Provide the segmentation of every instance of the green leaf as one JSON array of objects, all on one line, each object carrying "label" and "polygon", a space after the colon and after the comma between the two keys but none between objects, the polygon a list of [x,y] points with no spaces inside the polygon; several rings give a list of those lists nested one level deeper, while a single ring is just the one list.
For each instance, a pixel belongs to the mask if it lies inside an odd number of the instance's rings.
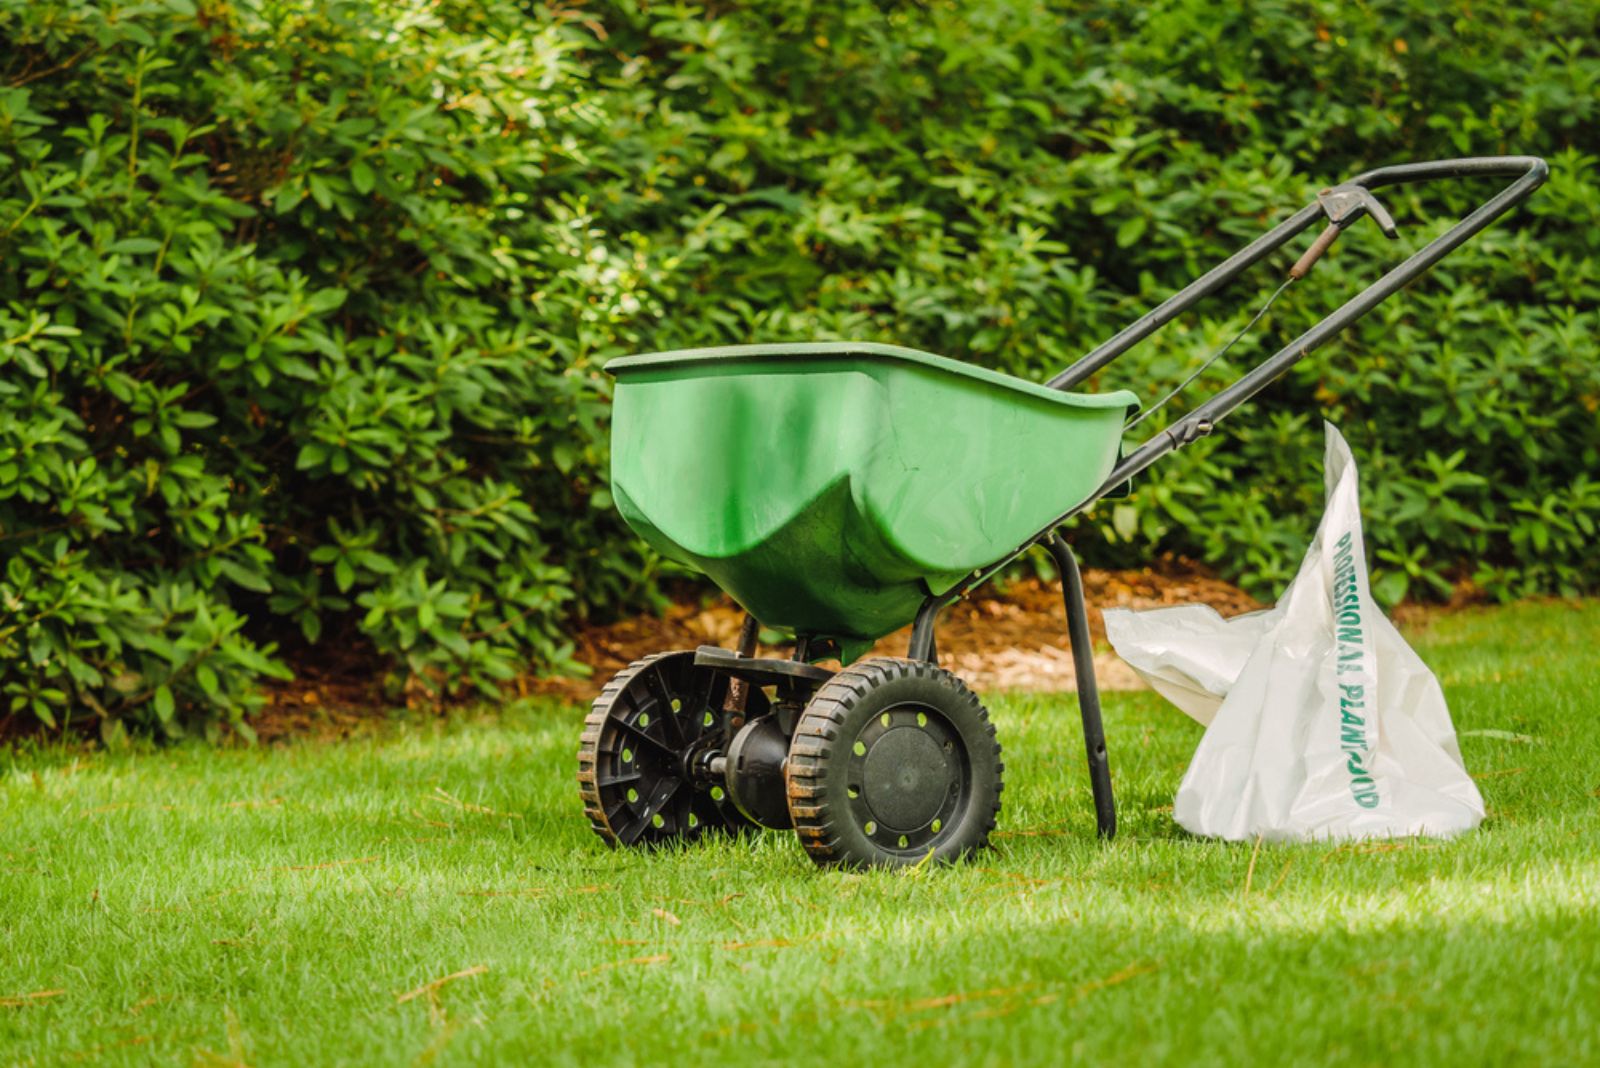
[{"label": "green leaf", "polygon": [[113,243],[106,251],[111,254],[148,254],[160,251],[161,243],[155,240],[146,238],[126,238]]},{"label": "green leaf", "polygon": [[336,309],[343,305],[348,295],[344,288],[331,287],[318,290],[309,297],[306,306],[308,311],[314,314],[322,314]]},{"label": "green leaf", "polygon": [[332,193],[326,181],[321,175],[313,173],[308,176],[308,183],[311,195],[320,208],[326,210],[332,206]]},{"label": "green leaf", "polygon": [[123,751],[129,748],[130,742],[124,722],[118,719],[102,718],[99,722],[99,732],[101,740],[108,750],[115,752]]},{"label": "green leaf", "polygon": [[163,723],[167,723],[172,720],[175,710],[175,702],[173,694],[168,685],[162,683],[154,691],[153,706],[159,720]]},{"label": "green leaf", "polygon": [[271,593],[273,588],[269,579],[259,571],[246,567],[233,559],[220,559],[217,564],[219,572],[241,587],[261,593]]},{"label": "green leaf", "polygon": [[375,175],[370,165],[365,160],[357,159],[352,166],[350,177],[355,190],[363,195],[371,192],[375,184]]},{"label": "green leaf", "polygon": [[1117,504],[1112,510],[1113,527],[1119,537],[1125,541],[1132,541],[1138,532],[1138,524],[1139,516],[1136,508],[1127,504]]},{"label": "green leaf", "polygon": [[214,699],[219,695],[219,682],[215,671],[208,664],[202,663],[196,667],[195,672],[196,680],[207,697]]},{"label": "green leaf", "polygon": [[1143,215],[1127,218],[1117,229],[1115,239],[1117,246],[1121,248],[1127,248],[1135,244],[1144,234],[1148,225],[1148,219]]},{"label": "green leaf", "polygon": [[1391,607],[1400,603],[1404,598],[1409,585],[1409,578],[1404,571],[1386,571],[1381,573],[1372,581],[1371,590],[1376,601],[1382,606]]},{"label": "green leaf", "polygon": [[273,193],[271,199],[271,205],[274,213],[278,215],[284,215],[298,205],[305,195],[304,189],[294,182],[286,182],[278,187]]},{"label": "green leaf", "polygon": [[445,628],[438,628],[431,632],[432,636],[445,648],[457,657],[464,658],[470,654],[470,645],[466,638],[458,632]]}]

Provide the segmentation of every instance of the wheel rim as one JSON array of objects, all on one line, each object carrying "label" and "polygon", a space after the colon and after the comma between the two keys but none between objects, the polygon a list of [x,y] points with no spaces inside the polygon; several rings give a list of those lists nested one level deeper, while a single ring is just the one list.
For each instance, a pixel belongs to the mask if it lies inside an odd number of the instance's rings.
[{"label": "wheel rim", "polygon": [[[724,748],[733,716],[725,711],[728,677],[694,666],[692,651],[650,657],[619,674],[594,705],[580,754],[580,783],[590,818],[598,834],[619,845],[637,846],[698,837],[706,831],[747,826],[723,786],[697,781],[689,770],[699,754],[711,748]],[[752,688],[744,715],[753,716],[766,712],[765,696]]]},{"label": "wheel rim", "polygon": [[863,725],[847,749],[845,784],[847,807],[854,823],[874,846],[889,852],[923,853],[951,828],[958,825],[970,797],[971,764],[964,740],[953,724],[937,708],[919,703],[899,704],[874,716]]}]

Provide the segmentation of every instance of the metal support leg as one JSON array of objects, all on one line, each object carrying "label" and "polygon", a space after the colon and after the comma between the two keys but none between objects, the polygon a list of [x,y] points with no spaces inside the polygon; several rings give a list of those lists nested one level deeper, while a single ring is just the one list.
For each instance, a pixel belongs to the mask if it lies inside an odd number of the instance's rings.
[{"label": "metal support leg", "polygon": [[[755,617],[747,611],[742,624],[736,649],[738,655],[743,658],[753,657],[757,649],[760,625]],[[730,680],[725,709],[738,717],[742,717],[748,698],[750,683],[736,676]]]},{"label": "metal support leg", "polygon": [[942,607],[939,601],[931,597],[925,600],[914,621],[907,655],[908,659],[924,661],[936,665],[938,661],[936,638],[936,623],[938,614]]},{"label": "metal support leg", "polygon": [[1071,649],[1073,656],[1082,723],[1099,834],[1106,839],[1114,838],[1116,827],[1115,804],[1107,754],[1081,575],[1074,554],[1057,533],[1043,543],[1052,556],[1061,575]]},{"label": "metal support leg", "polygon": [[741,657],[753,657],[756,651],[760,629],[759,621],[750,613],[746,613],[743,620],[737,643],[736,650]]}]

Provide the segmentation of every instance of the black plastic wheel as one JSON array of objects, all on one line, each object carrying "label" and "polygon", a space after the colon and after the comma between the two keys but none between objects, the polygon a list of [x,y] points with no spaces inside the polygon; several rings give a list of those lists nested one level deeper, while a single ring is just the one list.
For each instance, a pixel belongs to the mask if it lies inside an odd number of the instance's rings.
[{"label": "black plastic wheel", "polygon": [[951,861],[986,845],[999,811],[1003,780],[1001,750],[985,708],[958,677],[926,662],[871,657],[840,672],[816,692],[802,714],[788,756],[788,796],[790,813],[807,853],[821,866],[903,866],[927,860]]},{"label": "black plastic wheel", "polygon": [[[697,838],[705,832],[750,826],[722,785],[701,781],[690,773],[690,767],[707,749],[725,750],[734,717],[725,711],[730,677],[694,664],[695,652],[677,651],[650,655],[618,673],[596,698],[584,726],[578,756],[578,779],[585,810],[595,832],[612,845],[643,846]],[[767,713],[769,704],[760,690],[749,689],[744,716],[753,718]]]}]

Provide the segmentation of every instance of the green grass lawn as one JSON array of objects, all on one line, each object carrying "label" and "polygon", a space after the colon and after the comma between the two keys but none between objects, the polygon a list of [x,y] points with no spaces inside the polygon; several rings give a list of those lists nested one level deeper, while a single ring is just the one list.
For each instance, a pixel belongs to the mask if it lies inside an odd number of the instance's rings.
[{"label": "green grass lawn", "polygon": [[135,1063],[738,1063],[805,1059],[817,1064],[981,1063],[1598,1063],[1600,1051],[1600,603],[1525,605],[1444,616],[1410,637],[1444,681],[1468,761],[1490,804],[1489,822],[1461,841],[1266,847],[1197,842],[1174,826],[1169,805],[1200,729],[1151,694],[1110,695],[1106,715],[1124,830],[1112,845],[1095,842],[1074,704],[1068,697],[993,697],[1010,778],[996,848],[960,867],[895,873],[823,874],[780,832],[656,855],[609,852],[586,828],[572,775],[581,709],[540,704],[380,731],[363,741],[215,751],[197,747],[118,754],[52,749],[0,753],[0,1064]]}]

